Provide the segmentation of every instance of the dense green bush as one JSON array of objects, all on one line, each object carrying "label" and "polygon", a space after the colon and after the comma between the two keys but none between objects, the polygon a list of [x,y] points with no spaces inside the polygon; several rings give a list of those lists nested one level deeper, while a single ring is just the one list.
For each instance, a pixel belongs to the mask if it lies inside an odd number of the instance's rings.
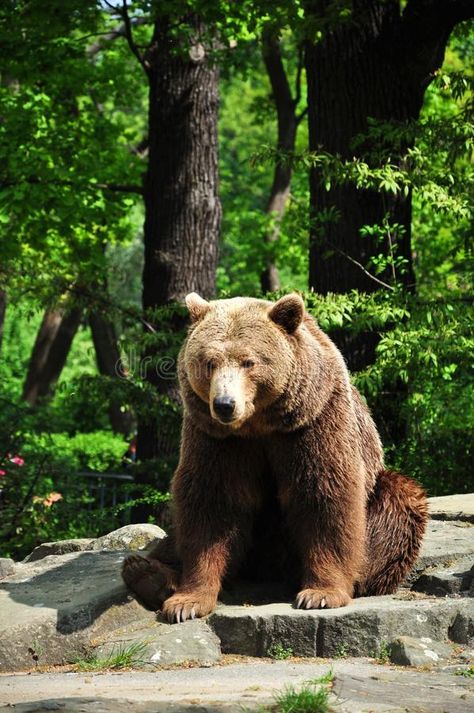
[{"label": "dense green bush", "polygon": [[86,479],[77,475],[79,470],[102,472],[113,470],[123,472],[125,465],[124,458],[128,445],[122,437],[103,431],[81,434],[71,437],[66,433],[34,432],[36,416],[28,407],[15,405],[11,400],[2,397],[0,419],[0,551],[2,556],[23,557],[34,547],[41,542],[73,537],[96,536],[121,525],[120,508],[105,507],[100,509],[89,491]]}]

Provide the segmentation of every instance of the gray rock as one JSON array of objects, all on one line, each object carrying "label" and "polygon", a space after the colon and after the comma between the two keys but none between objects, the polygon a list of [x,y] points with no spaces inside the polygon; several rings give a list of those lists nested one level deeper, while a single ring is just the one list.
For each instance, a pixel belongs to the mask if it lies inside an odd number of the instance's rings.
[{"label": "gray rock", "polygon": [[474,556],[474,526],[469,522],[431,520],[428,524],[427,530],[418,559],[408,580],[412,581],[428,568],[443,565],[447,567],[453,566],[458,560]]},{"label": "gray rock", "polygon": [[92,549],[93,538],[79,538],[60,541],[43,543],[35,548],[23,561],[25,563],[37,561],[49,555],[62,555],[74,552],[87,551]]},{"label": "gray rock", "polygon": [[457,494],[448,496],[434,497],[428,499],[430,516],[432,519],[445,520],[453,520],[468,521],[474,524],[474,492],[467,494]]},{"label": "gray rock", "polygon": [[471,683],[467,678],[441,673],[432,674],[409,669],[403,670],[377,665],[372,662],[343,660],[330,663],[282,661],[239,663],[211,668],[190,668],[149,672],[138,671],[81,675],[55,672],[26,676],[3,676],[0,689],[0,704],[11,704],[0,710],[11,712],[13,706],[16,713],[42,713],[46,711],[59,710],[75,713],[198,713],[240,713],[244,710],[261,711],[263,706],[275,706],[275,693],[291,686],[298,690],[307,682],[328,674],[330,668],[335,673],[329,700],[331,710],[343,713],[463,713],[473,710],[474,700]]},{"label": "gray rock", "polygon": [[13,574],[15,570],[15,563],[13,559],[7,558],[0,558],[0,580],[4,578]]},{"label": "gray rock", "polygon": [[293,609],[290,604],[277,604],[258,606],[221,606],[209,618],[209,624],[220,639],[223,652],[265,657],[276,644],[292,650],[296,656],[339,656],[342,648],[348,655],[361,656],[376,654],[384,643],[403,635],[411,635],[417,637],[428,637],[436,641],[442,641],[448,638],[459,643],[468,643],[474,637],[474,601],[466,599],[442,599],[430,598],[407,600],[391,596],[355,599],[349,606],[340,609],[304,611]]},{"label": "gray rock", "polygon": [[106,635],[106,641],[95,648],[94,653],[100,658],[109,656],[122,649],[135,644],[139,646],[138,661],[140,668],[149,669],[155,669],[160,666],[188,662],[198,663],[202,665],[211,665],[221,657],[220,641],[203,619],[175,625],[155,622],[138,628],[132,626],[125,630]]},{"label": "gray rock", "polygon": [[396,664],[408,666],[418,666],[436,663],[449,659],[453,652],[449,646],[443,643],[432,641],[429,637],[425,637],[418,639],[408,636],[401,636],[388,644],[388,648],[390,655],[390,660]]},{"label": "gray rock", "polygon": [[120,576],[121,565],[126,552],[93,552],[87,551],[61,555],[47,556],[40,560],[21,565],[18,572],[0,582],[0,671],[22,670],[36,664],[55,664],[66,663],[90,650],[92,640],[104,632],[111,632],[128,623],[155,619],[154,614],[146,610],[129,596]]},{"label": "gray rock", "polygon": [[464,558],[458,561],[452,567],[439,568],[428,570],[416,579],[412,585],[412,590],[438,596],[443,596],[456,594],[469,591],[474,574],[473,567],[474,558]]},{"label": "gray rock", "polygon": [[166,536],[166,533],[160,527],[150,524],[131,524],[118,529],[94,540],[91,550],[139,550],[147,548],[153,542]]}]

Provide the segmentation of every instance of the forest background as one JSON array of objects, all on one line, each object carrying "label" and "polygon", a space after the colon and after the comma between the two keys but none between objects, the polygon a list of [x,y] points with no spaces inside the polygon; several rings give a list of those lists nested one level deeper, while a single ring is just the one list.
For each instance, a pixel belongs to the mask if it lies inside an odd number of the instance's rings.
[{"label": "forest background", "polygon": [[[472,312],[474,8],[467,0],[268,1],[152,0],[4,0],[0,12],[0,554],[21,557],[40,541],[102,534],[129,520],[167,522],[170,480],[179,448],[180,406],[175,377],[176,356],[187,325],[183,297],[193,289],[206,298],[242,295],[276,297],[293,289],[301,292],[311,313],[342,349],[356,384],[371,407],[383,439],[388,464],[421,480],[431,496],[472,491],[474,405]],[[106,499],[113,485],[121,491],[113,504]]]}]

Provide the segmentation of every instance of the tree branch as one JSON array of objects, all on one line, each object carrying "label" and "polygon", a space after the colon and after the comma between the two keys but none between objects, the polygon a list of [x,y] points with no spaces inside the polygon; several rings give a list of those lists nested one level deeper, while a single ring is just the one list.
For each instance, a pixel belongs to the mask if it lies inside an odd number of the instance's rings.
[{"label": "tree branch", "polygon": [[148,74],[148,68],[143,57],[134,41],[133,36],[131,22],[130,17],[128,13],[127,0],[122,0],[122,10],[121,15],[123,19],[124,24],[125,36],[129,45],[130,49],[137,59],[142,67],[146,74]]},{"label": "tree branch", "polygon": [[409,0],[402,15],[401,26],[402,30],[401,45],[405,68],[408,76],[418,82],[423,86],[427,86],[433,78],[435,72],[441,67],[447,43],[450,35],[455,26],[463,21],[474,17],[474,0]]},{"label": "tree branch", "polygon": [[[145,20],[138,18],[131,19],[128,12],[127,0],[122,0],[122,6],[115,5],[107,0],[103,0],[106,6],[122,19],[123,24],[119,29],[121,30],[120,34],[116,34],[115,36],[122,36],[126,39],[130,49],[142,67],[146,74],[148,74],[148,67],[145,60],[133,38],[132,24],[144,24]],[[114,37],[109,38],[114,40]]]},{"label": "tree branch", "polygon": [[277,112],[286,111],[293,105],[293,99],[285,70],[283,64],[280,49],[279,41],[270,30],[265,30],[262,35],[262,53],[264,62],[270,81]]},{"label": "tree branch", "polygon": [[130,193],[143,195],[143,188],[136,185],[96,182],[91,182],[86,184],[82,184],[69,180],[42,180],[37,177],[30,177],[15,181],[4,181],[0,182],[0,190],[25,183],[35,185],[53,185],[73,187],[79,190],[90,190],[94,189],[101,190],[124,193]]},{"label": "tree branch", "polygon": [[331,243],[327,238],[322,238],[324,242],[328,245],[328,247],[347,259],[358,267],[371,279],[380,285],[387,289],[391,291],[395,291],[395,288],[387,283],[381,280],[368,271],[362,264],[344,251],[339,248]]},{"label": "tree branch", "polygon": [[295,94],[294,105],[296,110],[301,98],[301,81],[302,73],[304,66],[304,52],[303,47],[301,44],[298,49],[298,61],[296,77],[295,86]]},{"label": "tree branch", "polygon": [[424,23],[435,20],[440,20],[446,23],[450,23],[452,27],[463,21],[474,17],[474,3],[470,0],[444,0],[441,2],[438,0],[409,0],[404,11],[404,15],[410,16],[412,13],[418,17],[420,22]]}]

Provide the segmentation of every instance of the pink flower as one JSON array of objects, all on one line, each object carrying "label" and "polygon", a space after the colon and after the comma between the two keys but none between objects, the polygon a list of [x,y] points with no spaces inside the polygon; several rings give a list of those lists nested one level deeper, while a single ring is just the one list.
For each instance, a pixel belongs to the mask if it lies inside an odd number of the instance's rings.
[{"label": "pink flower", "polygon": [[18,455],[17,455],[9,459],[11,462],[20,467],[24,465],[25,460]]},{"label": "pink flower", "polygon": [[1,469],[0,470],[0,477],[6,476],[6,471],[5,471]]}]

